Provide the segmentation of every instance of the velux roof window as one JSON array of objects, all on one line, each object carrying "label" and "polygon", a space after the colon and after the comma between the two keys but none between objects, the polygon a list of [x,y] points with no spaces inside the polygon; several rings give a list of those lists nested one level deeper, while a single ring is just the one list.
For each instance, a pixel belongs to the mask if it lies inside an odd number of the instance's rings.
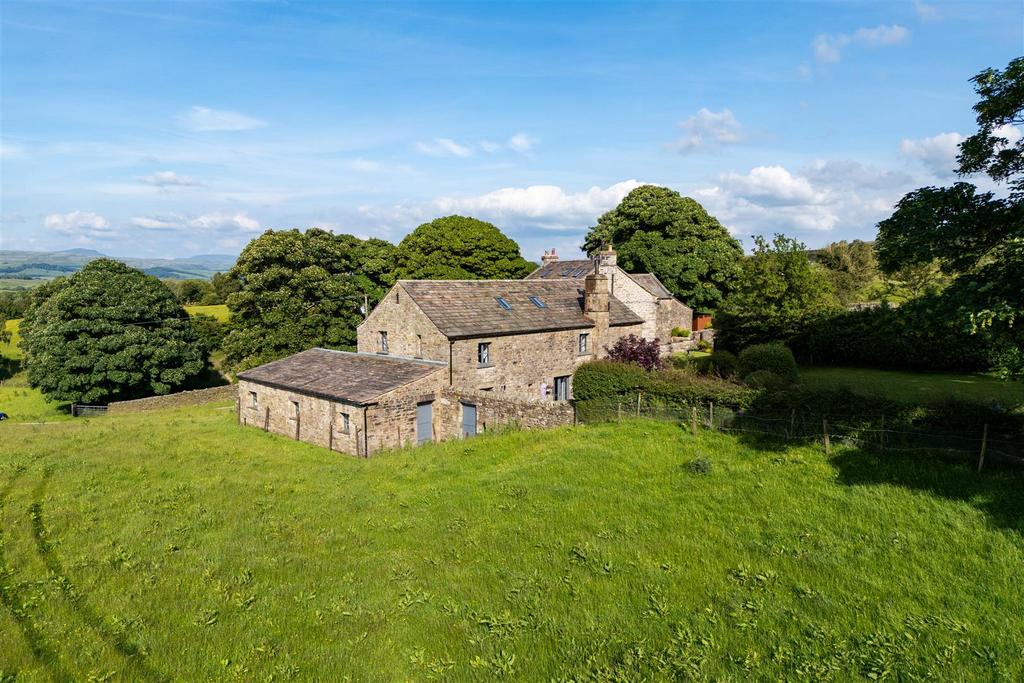
[{"label": "velux roof window", "polygon": [[530,296],[529,299],[535,306],[542,309],[547,307],[545,303],[537,296]]},{"label": "velux roof window", "polygon": [[513,310],[511,304],[503,297],[496,297],[497,302],[503,309],[508,310]]}]

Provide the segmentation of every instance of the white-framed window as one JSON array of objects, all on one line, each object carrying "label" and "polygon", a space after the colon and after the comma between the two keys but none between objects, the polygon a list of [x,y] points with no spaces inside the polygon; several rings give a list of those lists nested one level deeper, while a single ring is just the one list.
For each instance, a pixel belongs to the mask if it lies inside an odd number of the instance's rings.
[{"label": "white-framed window", "polygon": [[349,413],[340,413],[341,423],[341,432],[344,434],[350,434],[350,417]]},{"label": "white-framed window", "polygon": [[258,407],[258,399],[257,392],[253,391],[249,392],[250,403],[250,407],[254,409]]},{"label": "white-framed window", "polygon": [[388,335],[387,331],[379,331],[379,338],[380,352],[384,354],[389,353],[388,340]]},{"label": "white-framed window", "polygon": [[555,390],[554,401],[564,401],[569,399],[569,388],[570,376],[554,377],[554,384]]},{"label": "white-framed window", "polygon": [[478,366],[485,366],[490,365],[490,342],[482,342],[478,344]]},{"label": "white-framed window", "polygon": [[588,349],[589,345],[589,333],[582,333],[579,335],[578,346],[578,352],[580,355],[589,353]]}]

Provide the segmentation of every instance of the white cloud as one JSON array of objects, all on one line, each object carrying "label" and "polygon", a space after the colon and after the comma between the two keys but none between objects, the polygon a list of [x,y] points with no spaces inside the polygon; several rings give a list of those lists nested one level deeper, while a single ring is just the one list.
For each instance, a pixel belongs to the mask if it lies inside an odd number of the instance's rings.
[{"label": "white cloud", "polygon": [[1006,145],[1012,145],[1019,141],[1022,137],[1021,131],[1015,126],[1011,124],[1005,124],[994,129],[992,134],[996,137],[1000,137],[1006,140]]},{"label": "white cloud", "polygon": [[530,151],[535,143],[535,139],[525,133],[517,133],[510,138],[507,143],[508,148],[516,152],[525,154]]},{"label": "white cloud", "polygon": [[854,44],[872,47],[892,46],[905,42],[910,36],[910,30],[900,25],[881,25],[869,28],[859,28],[851,34],[818,34],[811,43],[815,56],[819,62],[834,63],[840,61],[844,49],[848,46]]},{"label": "white cloud", "polygon": [[918,179],[903,173],[865,165],[851,160],[818,160],[795,173],[781,166],[756,167],[746,174],[732,173],[720,175],[713,186],[698,189],[691,194],[736,235],[783,233],[793,235],[810,234],[842,230],[845,237],[870,238],[875,234],[875,223],[891,214],[894,205],[905,192],[919,185]]},{"label": "white cloud", "polygon": [[112,231],[109,221],[104,217],[93,212],[85,211],[73,211],[65,214],[55,213],[47,215],[44,220],[45,227],[63,234],[80,234],[90,236],[96,236],[108,234]]},{"label": "white cloud", "polygon": [[419,142],[415,143],[415,149],[421,153],[430,156],[454,156],[462,158],[471,156],[473,153],[472,149],[466,145],[460,144],[449,138],[438,138],[431,142]]},{"label": "white cloud", "polygon": [[720,112],[714,112],[702,107],[696,114],[680,122],[679,126],[683,132],[682,136],[671,144],[673,148],[682,153],[720,145],[735,144],[743,140],[743,127],[729,109],[724,109]]},{"label": "white cloud", "polygon": [[249,130],[266,126],[266,122],[241,113],[221,110],[216,110],[201,106],[193,106],[181,119],[182,124],[191,130],[199,132],[230,131],[240,131]]},{"label": "white cloud", "polygon": [[360,157],[350,161],[348,164],[349,168],[358,172],[369,173],[379,172],[384,167],[380,163],[372,160],[368,160]]},{"label": "white cloud", "polygon": [[257,232],[261,230],[261,224],[244,212],[212,212],[190,218],[179,214],[173,214],[162,216],[141,216],[132,218],[130,222],[133,226],[147,230],[159,230],[189,232],[235,231],[240,232]]},{"label": "white cloud", "polygon": [[617,205],[628,192],[642,184],[636,180],[626,180],[604,188],[595,186],[578,193],[568,193],[563,188],[552,185],[542,185],[504,188],[480,195],[464,197],[442,197],[435,200],[432,205],[442,213],[467,213],[502,220],[525,220],[552,227],[564,227],[579,225],[581,221],[593,221],[601,214]]},{"label": "white cloud", "polygon": [[734,195],[763,205],[776,206],[823,204],[827,198],[827,193],[813,188],[807,178],[794,175],[781,166],[763,166],[752,169],[746,176],[733,173],[721,175],[720,182],[729,187]]},{"label": "white cloud", "polygon": [[158,171],[149,175],[140,177],[139,182],[161,188],[174,187],[180,187],[197,186],[201,183],[188,176],[183,176],[171,171]]},{"label": "white cloud", "polygon": [[957,132],[948,132],[921,139],[903,139],[900,144],[900,151],[906,157],[918,160],[937,176],[942,177],[950,177],[955,175],[956,160],[959,150],[959,145],[965,138]]},{"label": "white cloud", "polygon": [[919,19],[926,22],[937,21],[941,18],[938,10],[934,5],[928,4],[920,0],[914,0],[914,5]]},{"label": "white cloud", "polygon": [[26,153],[26,149],[22,146],[5,141],[0,140],[0,158],[7,159],[22,158]]}]

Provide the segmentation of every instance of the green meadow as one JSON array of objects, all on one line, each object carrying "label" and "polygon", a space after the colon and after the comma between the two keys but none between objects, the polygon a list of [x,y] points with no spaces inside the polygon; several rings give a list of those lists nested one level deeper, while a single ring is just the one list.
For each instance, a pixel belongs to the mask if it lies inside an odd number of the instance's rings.
[{"label": "green meadow", "polygon": [[1024,473],[995,469],[983,472],[925,457],[899,457],[837,447],[827,457],[820,446],[786,447],[707,432],[694,437],[675,424],[640,420],[529,433],[512,432],[356,459],[235,424],[232,406],[225,404],[163,412],[86,419],[39,425],[0,423],[0,680],[542,680],[571,681],[704,680],[1024,680]]}]

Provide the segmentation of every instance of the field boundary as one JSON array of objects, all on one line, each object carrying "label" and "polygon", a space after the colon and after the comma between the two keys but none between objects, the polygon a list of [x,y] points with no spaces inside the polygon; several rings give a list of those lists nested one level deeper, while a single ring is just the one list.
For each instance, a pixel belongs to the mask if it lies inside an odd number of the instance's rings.
[{"label": "field boundary", "polygon": [[228,384],[221,386],[180,392],[164,395],[124,401],[112,402],[107,406],[107,414],[122,414],[135,413],[179,407],[199,405],[222,400],[234,400],[237,396],[237,385]]}]

